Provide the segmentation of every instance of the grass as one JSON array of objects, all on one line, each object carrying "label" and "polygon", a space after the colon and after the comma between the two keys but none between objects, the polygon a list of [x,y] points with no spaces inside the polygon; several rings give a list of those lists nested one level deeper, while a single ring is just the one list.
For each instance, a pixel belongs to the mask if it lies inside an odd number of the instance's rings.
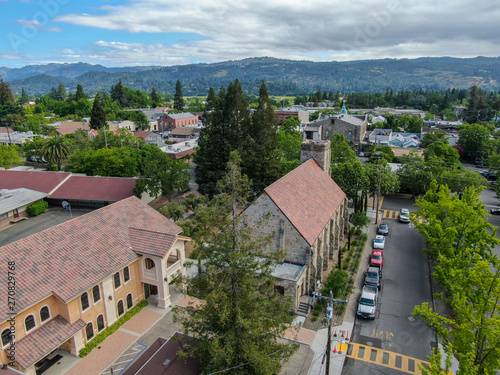
[{"label": "grass", "polygon": [[96,336],[83,348],[79,352],[79,357],[83,358],[87,355],[96,347],[100,344],[109,336],[121,327],[125,323],[138,313],[145,307],[148,305],[148,301],[144,300],[131,309],[123,316],[110,326],[105,329]]}]

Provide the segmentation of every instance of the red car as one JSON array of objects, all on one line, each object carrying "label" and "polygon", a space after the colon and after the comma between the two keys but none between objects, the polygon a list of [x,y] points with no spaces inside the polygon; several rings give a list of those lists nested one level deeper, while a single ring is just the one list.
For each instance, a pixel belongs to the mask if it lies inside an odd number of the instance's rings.
[{"label": "red car", "polygon": [[381,250],[373,249],[372,252],[370,260],[370,264],[371,266],[375,266],[381,268],[383,267],[383,251]]}]

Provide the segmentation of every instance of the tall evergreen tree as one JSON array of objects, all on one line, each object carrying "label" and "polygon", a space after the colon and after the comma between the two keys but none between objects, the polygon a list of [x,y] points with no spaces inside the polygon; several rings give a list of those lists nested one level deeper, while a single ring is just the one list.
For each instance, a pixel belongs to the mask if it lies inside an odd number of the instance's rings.
[{"label": "tall evergreen tree", "polygon": [[23,104],[27,103],[29,99],[28,95],[27,95],[24,87],[22,87],[21,97],[19,99],[19,104]]},{"label": "tall evergreen tree", "polygon": [[184,100],[183,95],[181,82],[177,79],[176,85],[174,99],[174,109],[180,111],[182,111],[184,107]]},{"label": "tall evergreen tree", "polygon": [[119,104],[122,109],[128,105],[127,93],[127,89],[123,84],[121,79],[119,79],[119,82],[111,87],[110,94],[111,98]]},{"label": "tall evergreen tree", "polygon": [[157,93],[155,86],[153,86],[151,90],[150,97],[153,106],[158,106],[160,103],[161,105],[161,95]]},{"label": "tall evergreen tree", "polygon": [[57,100],[60,101],[64,101],[66,98],[67,97],[67,93],[65,88],[62,82],[58,85],[57,94]]},{"label": "tall evergreen tree", "polygon": [[0,76],[0,105],[4,105],[10,103],[14,103],[15,101],[15,96],[13,92],[9,83],[5,81]]},{"label": "tall evergreen tree", "polygon": [[272,239],[266,238],[259,241],[251,241],[250,229],[241,224],[237,211],[247,206],[249,179],[240,173],[238,152],[232,151],[224,179],[220,180],[219,188],[220,194],[210,203],[218,206],[214,216],[210,215],[213,231],[203,233],[207,242],[198,248],[204,261],[201,271],[196,278],[187,280],[188,286],[196,295],[205,301],[199,307],[175,311],[174,320],[182,323],[185,333],[197,337],[197,345],[183,348],[184,355],[197,357],[205,373],[224,372],[230,368],[234,368],[231,374],[251,374],[256,375],[279,374],[282,364],[292,355],[294,346],[278,339],[292,319],[289,313],[291,302],[289,298],[274,292],[275,280],[271,274],[279,261],[280,253],[266,254],[263,246],[257,245]]},{"label": "tall evergreen tree", "polygon": [[105,127],[106,125],[106,115],[104,109],[101,105],[100,100],[96,97],[93,104],[91,117],[90,124],[91,128],[96,129],[100,129]]},{"label": "tall evergreen tree", "polygon": [[280,156],[278,152],[277,127],[277,118],[271,105],[269,100],[269,96],[266,85],[263,81],[259,90],[259,95],[258,106],[253,116],[250,124],[246,129],[242,129],[244,140],[240,151],[243,161],[242,167],[244,172],[252,180],[253,192],[257,195],[280,177]]},{"label": "tall evergreen tree", "polygon": [[83,90],[83,88],[81,84],[78,84],[76,90],[75,97],[75,101],[79,101],[81,99],[87,99],[87,96]]}]

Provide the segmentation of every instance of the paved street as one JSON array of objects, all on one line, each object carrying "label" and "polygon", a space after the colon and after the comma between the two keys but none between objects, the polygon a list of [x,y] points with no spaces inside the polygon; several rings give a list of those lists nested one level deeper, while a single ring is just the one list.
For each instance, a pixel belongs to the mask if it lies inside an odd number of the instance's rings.
[{"label": "paved street", "polygon": [[[414,374],[419,372],[415,359],[426,360],[426,356],[431,355],[431,348],[435,343],[435,335],[420,320],[409,317],[414,307],[423,302],[432,302],[429,269],[427,257],[422,251],[425,245],[423,237],[409,224],[400,223],[397,219],[397,211],[403,207],[415,212],[414,202],[408,199],[393,197],[385,197],[382,208],[388,218],[382,220],[390,225],[390,233],[386,238],[384,253],[384,269],[377,313],[375,321],[356,319],[352,343],[362,345],[352,345],[342,373],[346,375],[384,374],[395,375],[406,373]],[[359,359],[349,358],[351,356]]]}]

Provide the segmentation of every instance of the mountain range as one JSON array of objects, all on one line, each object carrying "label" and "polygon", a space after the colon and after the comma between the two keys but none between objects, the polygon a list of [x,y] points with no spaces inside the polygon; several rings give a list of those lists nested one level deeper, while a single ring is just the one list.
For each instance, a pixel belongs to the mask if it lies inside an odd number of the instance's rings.
[{"label": "mountain range", "polygon": [[176,80],[181,80],[184,96],[205,95],[210,87],[219,88],[236,79],[240,80],[244,89],[250,94],[257,94],[260,83],[265,79],[270,95],[303,95],[317,90],[339,92],[383,92],[388,86],[396,91],[421,89],[442,90],[449,88],[467,88],[476,85],[486,90],[500,90],[500,57],[453,58],[449,57],[406,59],[365,60],[342,62],[322,62],[300,61],[262,57],[206,64],[195,64],[163,67],[155,66],[109,67],[84,63],[33,65],[17,68],[0,67],[0,76],[10,83],[15,93],[19,94],[24,86],[26,93],[38,96],[50,92],[51,88],[63,83],[69,92],[74,92],[77,84],[81,84],[86,92],[91,95],[100,90],[109,91],[111,86],[121,79],[123,84],[133,89],[149,91],[154,85],[159,93],[174,93]]}]

